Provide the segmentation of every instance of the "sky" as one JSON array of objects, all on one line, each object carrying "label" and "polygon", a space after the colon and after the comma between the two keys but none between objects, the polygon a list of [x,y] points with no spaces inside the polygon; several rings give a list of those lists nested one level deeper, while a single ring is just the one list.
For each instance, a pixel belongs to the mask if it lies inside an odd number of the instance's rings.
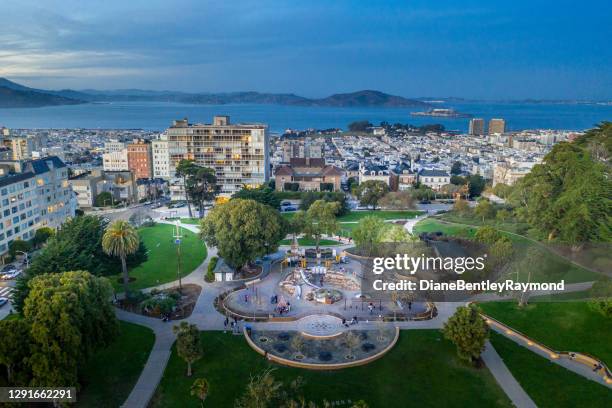
[{"label": "sky", "polygon": [[612,5],[609,1],[437,0],[370,1],[314,0],[253,1],[161,0],[44,0],[0,0],[0,76],[29,86],[47,89],[114,89],[131,88],[201,92],[257,91],[294,93],[309,97],[321,97],[340,92],[373,89],[407,97],[454,97],[493,99],[612,99]]}]

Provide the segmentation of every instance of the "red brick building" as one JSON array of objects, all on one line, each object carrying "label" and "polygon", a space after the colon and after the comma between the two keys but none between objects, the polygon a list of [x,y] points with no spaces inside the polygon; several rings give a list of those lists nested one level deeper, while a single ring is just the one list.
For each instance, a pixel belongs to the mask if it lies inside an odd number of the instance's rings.
[{"label": "red brick building", "polygon": [[153,170],[153,165],[151,144],[147,141],[138,139],[127,145],[128,169],[132,171],[136,179],[141,179],[152,178]]}]

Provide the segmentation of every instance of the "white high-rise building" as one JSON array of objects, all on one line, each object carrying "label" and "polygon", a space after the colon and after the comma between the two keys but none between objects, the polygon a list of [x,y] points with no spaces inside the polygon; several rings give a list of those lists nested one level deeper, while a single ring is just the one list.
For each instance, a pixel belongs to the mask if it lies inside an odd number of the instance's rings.
[{"label": "white high-rise building", "polygon": [[174,170],[171,175],[169,161],[168,142],[166,134],[161,134],[160,138],[152,141],[153,172],[153,178],[158,178],[169,179],[174,176]]},{"label": "white high-rise building", "polygon": [[220,195],[229,196],[246,186],[255,187],[265,183],[269,178],[269,143],[268,126],[264,124],[230,124],[229,116],[215,116],[212,124],[190,124],[187,119],[175,120],[170,128],[166,131],[168,142],[169,164],[169,174],[174,174],[176,166],[183,159],[193,160],[197,165],[214,169],[220,189]]},{"label": "white high-rise building", "polygon": [[110,152],[103,154],[103,167],[104,171],[128,171],[128,158],[127,149],[123,148],[125,149]]},{"label": "white high-rise building", "polygon": [[104,149],[106,153],[121,151],[125,149],[126,149],[126,144],[123,142],[119,141],[115,139],[112,139],[104,143]]}]

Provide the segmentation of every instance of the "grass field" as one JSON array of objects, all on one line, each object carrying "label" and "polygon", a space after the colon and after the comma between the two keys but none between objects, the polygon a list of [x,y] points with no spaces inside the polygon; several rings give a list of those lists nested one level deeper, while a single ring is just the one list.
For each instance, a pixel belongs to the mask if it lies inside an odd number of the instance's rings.
[{"label": "grass field", "polygon": [[[347,400],[356,401],[362,399],[372,408],[405,407],[415,405],[426,407],[468,406],[473,407],[510,407],[510,402],[487,369],[477,369],[463,365],[456,358],[454,345],[444,339],[438,330],[410,330],[402,333],[396,347],[381,359],[364,366],[334,371],[314,371],[275,366],[274,377],[287,383],[301,375],[307,383],[303,389],[305,397],[320,404],[325,399],[342,407],[349,407]],[[210,382],[210,394],[204,403],[211,407],[231,407],[238,396],[242,394],[251,374],[258,374],[271,365],[265,359],[250,348],[242,337],[220,332],[202,332],[201,336],[205,346],[205,356],[194,365],[194,376],[190,378],[185,377],[186,363],[178,358],[174,350],[152,403],[151,407],[199,407],[199,401],[189,395],[189,389],[195,378],[204,377]]]},{"label": "grass field", "polygon": [[[298,238],[298,244],[302,246],[315,246],[317,242],[313,239],[303,237],[305,238]],[[342,244],[338,241],[329,239],[320,239],[320,246],[333,246]],[[280,241],[280,245],[292,245],[292,239],[285,239]]]},{"label": "grass field", "polygon": [[199,225],[200,219],[198,218],[181,218],[180,221],[181,223],[186,224],[195,225]]},{"label": "grass field", "polygon": [[[138,230],[140,237],[147,249],[148,260],[129,271],[130,277],[135,279],[130,285],[131,289],[141,289],[176,280],[177,276],[177,265],[176,246],[174,242],[175,226],[168,224],[158,224],[152,227],[143,227]],[[186,276],[199,266],[204,260],[207,254],[206,247],[196,234],[184,228],[181,228],[182,241],[181,246],[181,276]],[[118,280],[121,275],[114,275],[109,277],[113,285],[117,290],[122,291],[122,283]]]},{"label": "grass field", "polygon": [[145,327],[120,321],[120,334],[110,346],[97,352],[82,368],[82,389],[77,396],[78,402],[76,406],[80,407],[103,408],[118,407],[125,401],[136,382],[145,364],[154,342],[155,338],[153,331]]},{"label": "grass field", "polygon": [[[399,211],[375,210],[367,210],[365,211],[351,211],[347,214],[341,216],[337,218],[339,222],[357,222],[367,216],[375,216],[384,220],[407,219],[414,218],[422,213],[419,211],[405,210]],[[282,216],[288,219],[292,218],[295,212],[282,212]]]},{"label": "grass field", "polygon": [[558,351],[570,351],[587,353],[604,361],[608,365],[612,365],[612,343],[609,338],[612,331],[612,321],[600,314],[590,309],[587,302],[533,302],[526,306],[521,308],[514,302],[486,302],[479,305],[485,313],[530,337]]},{"label": "grass field", "polygon": [[[577,265],[573,264],[560,256],[533,241],[519,235],[509,234],[502,232],[513,242],[516,250],[525,253],[529,250],[537,251],[538,255],[538,265],[532,269],[531,281],[536,282],[558,282],[564,279],[566,283],[572,283],[594,281],[602,276],[598,273],[590,271]],[[414,229],[416,233],[439,231],[447,235],[470,239],[473,238],[478,228],[465,225],[451,224],[444,223],[432,218],[428,218],[418,222]],[[521,281],[526,281],[528,275],[522,272],[519,277]],[[512,274],[507,277],[507,279],[514,279],[516,275]]]},{"label": "grass field", "polygon": [[547,408],[602,408],[612,406],[612,391],[601,385],[587,379],[551,362],[519,345],[497,333],[492,332],[490,340],[496,350],[500,355],[511,372],[538,407]]}]

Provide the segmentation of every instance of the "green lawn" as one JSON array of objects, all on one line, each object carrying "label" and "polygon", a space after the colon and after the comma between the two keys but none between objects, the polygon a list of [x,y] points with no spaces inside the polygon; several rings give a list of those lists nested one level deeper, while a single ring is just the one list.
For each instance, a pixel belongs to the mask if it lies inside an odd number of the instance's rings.
[{"label": "green lawn", "polygon": [[[532,270],[531,281],[536,282],[558,282],[564,279],[566,283],[572,283],[594,281],[598,279],[601,275],[571,263],[562,257],[540,245],[526,238],[519,235],[509,234],[502,232],[512,240],[517,251],[525,252],[529,249],[533,249],[537,251],[540,256],[538,266]],[[417,234],[424,232],[435,232],[439,231],[447,235],[470,239],[473,238],[478,228],[465,225],[451,224],[445,223],[433,218],[428,218],[421,221],[415,226],[414,230]],[[519,280],[526,281],[528,274],[522,273]],[[506,279],[514,279],[516,275],[509,275]]]},{"label": "green lawn", "polygon": [[153,331],[145,327],[120,321],[120,334],[110,346],[98,352],[86,363],[82,369],[81,383],[83,387],[77,397],[78,401],[77,406],[97,408],[110,407],[118,407],[125,401],[136,382],[145,364],[154,342],[155,338]]},{"label": "green lawn", "polygon": [[523,308],[519,308],[516,302],[486,302],[479,305],[485,313],[536,340],[558,351],[570,351],[587,353],[604,361],[608,365],[612,365],[612,343],[609,338],[612,331],[612,320],[604,318],[601,314],[591,310],[586,302],[533,302]]},{"label": "green lawn", "polygon": [[195,225],[199,225],[200,221],[200,218],[181,218],[180,221],[181,223],[186,224]]},{"label": "green lawn", "polygon": [[357,222],[363,218],[367,216],[373,216],[387,220],[391,220],[402,219],[402,220],[414,218],[421,214],[421,211],[412,211],[408,210],[404,211],[371,210],[365,211],[352,211],[347,214],[337,218],[341,222]]},{"label": "green lawn", "polygon": [[[364,366],[334,371],[323,372],[275,366],[274,377],[287,383],[301,375],[306,382],[303,392],[306,397],[319,403],[324,399],[331,402],[365,400],[370,408],[405,407],[417,404],[423,407],[448,407],[452,406],[489,407],[511,407],[509,401],[488,370],[465,366],[457,360],[454,346],[443,338],[438,330],[411,330],[402,332],[396,347],[379,360]],[[220,332],[201,332],[205,350],[205,356],[194,365],[194,376],[190,378],[185,377],[186,363],[178,358],[174,350],[152,403],[151,407],[198,407],[198,401],[189,395],[189,388],[195,378],[202,377],[207,378],[210,384],[210,394],[205,403],[209,407],[231,407],[238,396],[242,394],[251,374],[261,373],[269,364],[264,358],[253,351],[242,337]],[[345,403],[342,407],[351,406]]]},{"label": "green lawn", "polygon": [[461,224],[465,224],[478,226],[487,225],[491,226],[497,229],[504,230],[519,234],[525,235],[530,230],[529,224],[517,221],[516,219],[509,219],[504,222],[500,222],[495,219],[485,219],[483,223],[482,218],[472,214],[466,215],[459,215],[453,212],[448,212],[440,215],[439,218],[451,222],[455,222]]},{"label": "green lawn", "polygon": [[[345,222],[357,222],[367,216],[375,216],[384,220],[407,219],[414,218],[421,214],[421,211],[404,210],[398,211],[376,210],[368,210],[364,211],[351,211],[347,214],[338,217],[338,221],[342,223]],[[280,214],[287,219],[292,218],[295,212],[284,212]]]},{"label": "green lawn", "polygon": [[566,408],[589,408],[608,407],[612,406],[612,391],[601,385],[589,380],[547,360],[497,333],[492,332],[490,340],[496,350],[500,355],[511,372],[538,407]]},{"label": "green lawn", "polygon": [[[308,238],[302,237],[304,238],[298,238],[298,244],[302,246],[316,246],[316,242],[313,238]],[[320,246],[336,246],[342,244],[338,241],[329,239],[320,239]],[[285,239],[280,241],[280,245],[292,245],[292,239]]]},{"label": "green lawn", "polygon": [[[176,246],[174,242],[175,226],[168,224],[157,224],[152,227],[143,227],[138,230],[140,237],[147,249],[148,260],[129,271],[130,277],[135,279],[130,285],[131,289],[141,289],[176,280],[177,276],[177,265]],[[205,260],[207,252],[205,245],[196,234],[184,228],[181,228],[182,241],[181,246],[181,276],[186,276],[199,266]],[[119,281],[120,275],[109,276],[112,283],[117,290],[122,291],[122,285]]]}]

